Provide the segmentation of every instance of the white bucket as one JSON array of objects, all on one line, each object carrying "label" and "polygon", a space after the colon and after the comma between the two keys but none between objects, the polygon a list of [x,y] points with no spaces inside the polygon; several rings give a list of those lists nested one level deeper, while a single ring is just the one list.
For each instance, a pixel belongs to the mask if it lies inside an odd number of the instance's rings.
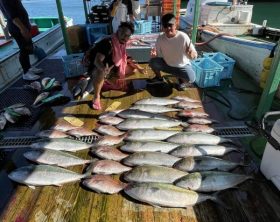
[{"label": "white bucket", "polygon": [[[280,151],[278,150],[277,150],[268,143],[267,142],[265,149],[262,160],[260,169],[267,179],[272,181],[278,189],[279,191],[280,189]],[[280,119],[278,119],[275,123],[272,129],[271,134],[273,138],[275,138],[280,144]]]}]

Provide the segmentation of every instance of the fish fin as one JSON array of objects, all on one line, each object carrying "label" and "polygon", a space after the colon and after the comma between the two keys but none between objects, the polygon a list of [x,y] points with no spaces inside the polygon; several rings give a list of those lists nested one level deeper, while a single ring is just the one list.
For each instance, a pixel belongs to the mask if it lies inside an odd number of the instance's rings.
[{"label": "fish fin", "polygon": [[221,191],[217,191],[219,192],[215,192],[212,197],[211,200],[216,203],[228,210],[229,210],[233,209],[225,203],[225,202],[221,200],[218,196],[219,195]]},{"label": "fish fin", "polygon": [[35,186],[31,185],[27,185],[28,187],[35,190],[37,188]]},{"label": "fish fin", "polygon": [[83,175],[83,178],[87,178],[91,177],[92,172],[96,162],[99,160],[97,159],[93,159],[90,161],[92,161],[88,167],[87,166],[86,171]]}]

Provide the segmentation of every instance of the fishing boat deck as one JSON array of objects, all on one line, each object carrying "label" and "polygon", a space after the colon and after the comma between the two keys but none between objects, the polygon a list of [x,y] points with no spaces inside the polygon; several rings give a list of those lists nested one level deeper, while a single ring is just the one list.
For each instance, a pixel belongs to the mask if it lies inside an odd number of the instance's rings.
[{"label": "fishing boat deck", "polygon": [[[29,164],[21,154],[29,148],[22,148],[14,150],[4,150],[1,155],[0,188],[0,221],[88,221],[139,221],[155,222],[188,221],[225,221],[229,222],[252,221],[280,221],[280,198],[279,191],[257,171],[256,167],[247,151],[246,145],[237,140],[246,153],[229,153],[225,158],[249,164],[249,167],[240,167],[233,171],[254,175],[255,179],[244,182],[235,189],[223,191],[218,195],[231,209],[226,209],[212,202],[208,201],[186,209],[172,208],[161,208],[139,203],[129,198],[122,193],[112,195],[100,194],[87,190],[79,182],[67,184],[60,187],[50,186],[32,188],[14,183],[7,177],[8,173],[16,168]],[[72,115],[84,121],[85,127],[91,129],[95,128],[98,115],[108,108],[115,109],[122,109],[130,107],[137,100],[153,96],[159,96],[170,97],[178,95],[184,95],[196,99],[202,100],[205,110],[210,114],[211,118],[219,120],[221,124],[239,121],[228,118],[227,109],[207,96],[211,91],[195,88],[191,88],[186,91],[177,91],[175,85],[169,84],[150,87],[144,90],[134,90],[129,93],[111,91],[103,93],[102,103],[103,111],[95,111],[90,108],[92,94],[84,100],[73,100],[66,105],[43,109],[39,119],[22,130],[16,130],[8,127],[8,132],[4,132],[3,136],[19,136],[34,135],[39,129],[46,129],[63,119],[64,115]],[[248,102],[255,103],[258,97],[254,94],[247,95],[239,94],[231,90],[233,85],[249,89],[247,78],[240,70],[235,69],[233,81],[224,81],[219,89],[234,102],[232,113],[242,116],[248,108]],[[63,69],[61,60],[55,59],[47,59],[39,66],[45,69],[45,76],[52,72],[61,80]],[[69,96],[69,89],[73,81],[64,82],[63,93]],[[22,79],[13,85],[12,89],[22,90]],[[87,151],[81,151],[76,154],[85,159],[90,158]],[[141,76],[137,74],[129,79],[147,78],[153,75],[148,68],[149,76]],[[68,168],[81,174],[84,170],[82,166]],[[4,95],[0,94],[1,102]],[[166,79],[172,82],[172,77]],[[10,97],[17,95],[12,93]]]}]

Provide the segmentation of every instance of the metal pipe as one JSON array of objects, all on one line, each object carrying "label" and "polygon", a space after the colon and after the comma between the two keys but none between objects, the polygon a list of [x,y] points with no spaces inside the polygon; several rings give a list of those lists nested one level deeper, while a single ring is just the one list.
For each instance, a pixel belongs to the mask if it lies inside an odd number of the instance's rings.
[{"label": "metal pipe", "polygon": [[59,18],[61,28],[64,40],[65,47],[67,54],[67,55],[71,54],[71,50],[70,48],[68,36],[66,31],[66,27],[63,13],[62,8],[61,2],[60,0],[56,0],[57,7]]},{"label": "metal pipe", "polygon": [[280,39],[278,42],[278,46],[275,52],[275,55],[272,61],[272,63],[268,78],[259,103],[256,113],[256,119],[260,120],[263,116],[264,114],[270,110],[274,97],[279,85],[280,79]]},{"label": "metal pipe", "polygon": [[195,46],[196,41],[197,33],[198,26],[200,13],[200,8],[201,0],[196,0],[195,3],[195,7],[194,16],[193,23],[192,38],[192,42]]},{"label": "metal pipe", "polygon": [[89,23],[88,13],[86,1],[88,0],[83,0],[83,4],[84,8],[85,19],[86,23]]}]

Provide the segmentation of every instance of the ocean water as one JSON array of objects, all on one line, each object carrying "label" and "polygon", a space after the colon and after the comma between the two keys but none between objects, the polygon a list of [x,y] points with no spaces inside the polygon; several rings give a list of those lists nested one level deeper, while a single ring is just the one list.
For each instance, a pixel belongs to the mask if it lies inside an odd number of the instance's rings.
[{"label": "ocean water", "polygon": [[[280,8],[280,1],[276,2],[265,1],[259,2],[261,1],[255,2],[249,1],[249,3],[254,5],[252,22],[259,24],[262,24],[262,20],[267,20],[267,25],[276,28],[280,28],[280,18],[279,14]],[[23,3],[28,12],[31,17],[44,16],[58,16],[57,8],[55,0],[22,0]],[[64,16],[72,17],[75,24],[85,24],[85,17],[83,4],[83,0],[61,0],[61,2],[63,9]],[[92,0],[89,2],[87,2],[89,10],[93,5],[97,5],[101,0]],[[140,2],[144,2],[144,0],[140,0]]]}]

